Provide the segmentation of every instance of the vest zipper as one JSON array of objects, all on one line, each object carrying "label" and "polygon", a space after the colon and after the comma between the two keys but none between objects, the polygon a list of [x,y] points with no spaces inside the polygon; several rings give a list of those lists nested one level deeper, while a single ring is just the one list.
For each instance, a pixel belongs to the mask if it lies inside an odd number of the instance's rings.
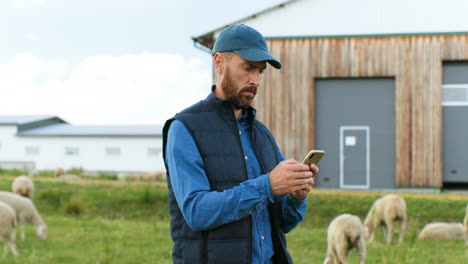
[{"label": "vest zipper", "polygon": [[[239,146],[243,157],[245,157],[245,154],[243,150],[242,144],[239,133],[239,128],[237,122],[237,120],[235,116],[234,111],[230,111],[234,121],[236,137],[238,142],[238,146]],[[249,227],[248,236],[249,242],[248,240],[249,248],[249,258],[247,263],[250,263],[252,258],[252,216],[250,216],[249,219]],[[248,175],[247,168],[245,162],[245,158],[242,164],[243,164],[245,175],[245,180],[249,180]],[[253,143],[252,146],[253,148]],[[254,150],[255,152],[255,147]]]}]

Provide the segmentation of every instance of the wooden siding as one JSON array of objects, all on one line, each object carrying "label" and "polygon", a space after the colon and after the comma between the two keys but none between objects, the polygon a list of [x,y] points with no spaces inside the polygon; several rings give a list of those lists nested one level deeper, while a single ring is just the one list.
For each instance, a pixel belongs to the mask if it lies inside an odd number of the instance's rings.
[{"label": "wooden siding", "polygon": [[442,60],[468,60],[468,35],[430,36],[360,37],[348,38],[274,39],[268,40],[270,52],[283,63],[283,68],[279,71],[270,67],[263,77],[262,84],[256,99],[256,107],[258,111],[258,118],[270,128],[286,158],[300,159],[310,149],[314,148],[314,119],[315,115],[314,82],[315,78],[395,77],[396,163],[396,186],[411,186],[442,187],[442,145],[441,95],[442,73]]}]

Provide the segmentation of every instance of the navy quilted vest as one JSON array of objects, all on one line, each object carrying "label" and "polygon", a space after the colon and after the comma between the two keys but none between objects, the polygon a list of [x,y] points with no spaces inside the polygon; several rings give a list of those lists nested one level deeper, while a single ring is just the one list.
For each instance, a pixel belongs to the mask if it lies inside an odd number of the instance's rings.
[{"label": "navy quilted vest", "polygon": [[[163,147],[164,159],[168,131],[171,123],[176,119],[181,121],[191,134],[203,159],[206,174],[209,179],[211,191],[222,191],[233,187],[248,179],[244,157],[234,113],[229,102],[216,97],[211,93],[206,99],[186,109],[167,121],[163,129]],[[251,263],[251,216],[226,224],[211,230],[199,232],[192,231],[186,222],[179,208],[171,187],[169,171],[165,162],[168,173],[169,205],[171,220],[171,235],[174,242],[173,253],[173,263],[177,264],[181,263],[194,264],[198,263],[229,264]],[[275,148],[276,144],[272,136],[266,127],[258,121],[250,119],[251,125],[252,142],[263,174],[270,171],[279,163]],[[284,233],[280,228],[280,209],[274,203],[269,206],[272,228],[272,234],[275,252],[274,259],[274,264],[293,263],[286,249],[286,241]],[[254,111],[251,107],[250,111]]]}]

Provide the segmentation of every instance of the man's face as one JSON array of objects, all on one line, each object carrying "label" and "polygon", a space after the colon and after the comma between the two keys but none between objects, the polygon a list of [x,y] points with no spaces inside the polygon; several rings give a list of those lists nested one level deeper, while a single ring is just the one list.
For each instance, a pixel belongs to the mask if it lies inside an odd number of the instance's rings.
[{"label": "man's face", "polygon": [[251,105],[256,94],[261,80],[261,76],[266,66],[266,62],[254,62],[243,59],[242,57],[232,52],[229,56],[225,56],[225,68],[221,82],[221,88],[224,95],[224,99],[228,100],[232,104],[235,109],[246,109]]}]

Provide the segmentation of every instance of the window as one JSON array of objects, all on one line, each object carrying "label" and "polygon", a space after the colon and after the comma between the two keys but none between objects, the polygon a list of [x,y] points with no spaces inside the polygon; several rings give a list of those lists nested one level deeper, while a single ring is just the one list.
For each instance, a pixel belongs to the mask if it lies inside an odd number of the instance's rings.
[{"label": "window", "polygon": [[65,155],[68,156],[78,156],[79,154],[79,148],[77,147],[65,147]]},{"label": "window", "polygon": [[161,152],[161,149],[159,148],[150,148],[152,147],[148,148],[147,153],[149,157],[152,157],[159,156]]},{"label": "window", "polygon": [[30,156],[35,156],[39,155],[40,151],[40,148],[37,146],[26,146],[25,149],[25,155]]},{"label": "window", "polygon": [[121,152],[119,147],[107,147],[105,150],[105,154],[108,156],[120,156]]},{"label": "window", "polygon": [[468,105],[468,84],[447,84],[442,86],[442,105],[446,106],[467,105]]}]

